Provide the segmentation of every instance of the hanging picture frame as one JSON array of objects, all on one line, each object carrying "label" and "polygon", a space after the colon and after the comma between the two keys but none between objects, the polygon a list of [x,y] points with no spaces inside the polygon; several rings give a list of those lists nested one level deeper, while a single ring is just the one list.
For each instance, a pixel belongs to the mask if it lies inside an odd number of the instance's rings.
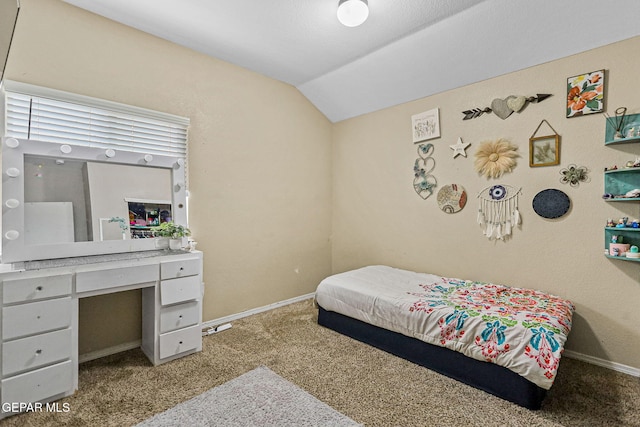
[{"label": "hanging picture frame", "polygon": [[412,127],[413,143],[417,143],[423,141],[440,137],[439,114],[439,109],[435,108],[412,116]]},{"label": "hanging picture frame", "polygon": [[605,69],[569,77],[567,80],[567,94],[566,117],[568,118],[603,112],[605,99]]},{"label": "hanging picture frame", "polygon": [[[530,167],[537,167],[557,165],[560,163],[560,136],[544,118],[538,126],[532,135],[529,140],[529,163]],[[550,135],[536,136],[536,134],[544,122],[545,122],[554,133]]]}]

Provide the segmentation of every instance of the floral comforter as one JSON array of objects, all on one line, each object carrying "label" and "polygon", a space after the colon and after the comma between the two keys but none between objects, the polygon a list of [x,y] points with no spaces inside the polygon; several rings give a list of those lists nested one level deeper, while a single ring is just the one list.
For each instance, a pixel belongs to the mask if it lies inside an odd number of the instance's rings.
[{"label": "floral comforter", "polygon": [[433,344],[442,346],[461,352],[470,357],[503,366],[519,374],[544,389],[549,389],[554,381],[565,342],[570,330],[574,306],[570,301],[538,291],[443,277],[382,266],[371,266],[334,275],[323,280],[317,288],[316,302],[326,310],[332,311]]}]

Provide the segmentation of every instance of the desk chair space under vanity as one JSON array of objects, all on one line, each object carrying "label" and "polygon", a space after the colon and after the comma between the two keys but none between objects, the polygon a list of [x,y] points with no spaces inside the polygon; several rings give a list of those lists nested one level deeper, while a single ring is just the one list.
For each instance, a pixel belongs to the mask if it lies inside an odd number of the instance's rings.
[{"label": "desk chair space under vanity", "polygon": [[[154,366],[203,350],[201,333],[203,285],[203,255],[200,251],[160,249],[158,238],[137,238],[119,218],[129,218],[128,201],[135,199],[138,205],[147,203],[153,210],[160,202],[171,209],[169,220],[186,225],[184,178],[184,166],[179,159],[167,156],[145,156],[134,153],[105,153],[103,149],[80,147],[5,137],[2,141],[3,184],[2,201],[2,261],[0,265],[1,341],[0,359],[2,372],[0,385],[1,419],[20,411],[20,404],[53,401],[74,393],[78,387],[78,300],[82,298],[138,289],[142,291],[142,350]],[[42,224],[31,224],[25,206],[31,203],[39,203],[42,209],[48,209],[47,203],[70,203],[73,208],[68,216],[52,214],[52,223],[71,230],[72,238],[53,237]],[[115,239],[105,239],[103,218],[116,218]],[[32,179],[33,173],[26,173],[34,167],[48,179]],[[69,182],[71,176],[79,177],[79,183]],[[39,194],[47,194],[47,201],[37,199]],[[60,189],[50,183],[59,179]],[[50,202],[56,194],[61,195],[59,200]],[[134,187],[125,184],[135,178]],[[44,192],[41,187],[46,181],[48,186]],[[68,191],[73,185],[80,191]]]}]

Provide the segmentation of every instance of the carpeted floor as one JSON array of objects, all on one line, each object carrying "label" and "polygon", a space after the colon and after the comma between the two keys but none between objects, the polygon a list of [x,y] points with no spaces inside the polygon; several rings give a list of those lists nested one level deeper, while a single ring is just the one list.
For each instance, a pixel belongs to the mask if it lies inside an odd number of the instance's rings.
[{"label": "carpeted floor", "polygon": [[80,390],[60,403],[69,403],[68,413],[31,413],[18,415],[0,422],[0,426],[130,426],[263,365],[348,417],[367,426],[620,426],[640,426],[640,379],[567,358],[561,361],[558,377],[539,411],[530,411],[338,334],[316,324],[317,314],[310,299],[236,321],[231,329],[203,338],[203,352],[153,368],[139,349],[81,364],[79,376]]}]

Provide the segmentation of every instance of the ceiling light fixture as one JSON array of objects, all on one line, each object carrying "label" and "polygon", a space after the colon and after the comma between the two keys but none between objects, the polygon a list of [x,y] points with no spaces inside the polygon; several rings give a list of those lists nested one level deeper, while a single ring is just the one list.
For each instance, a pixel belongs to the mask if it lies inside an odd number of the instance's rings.
[{"label": "ceiling light fixture", "polygon": [[367,0],[339,0],[339,3],[337,13],[338,20],[344,25],[348,27],[355,27],[360,25],[365,22],[369,15],[368,2]]}]

